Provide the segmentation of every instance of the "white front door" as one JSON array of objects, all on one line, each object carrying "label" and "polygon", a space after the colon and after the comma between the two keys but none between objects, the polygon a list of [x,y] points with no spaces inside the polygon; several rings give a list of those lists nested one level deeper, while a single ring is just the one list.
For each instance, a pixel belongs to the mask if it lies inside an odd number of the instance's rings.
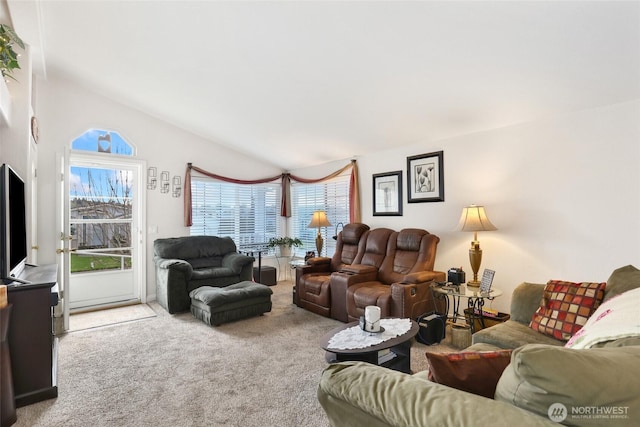
[{"label": "white front door", "polygon": [[61,236],[66,282],[66,310],[74,310],[100,308],[136,302],[145,302],[143,243],[144,235],[141,228],[143,187],[140,182],[144,168],[144,162],[101,155],[72,153],[68,156],[68,164],[65,170],[65,195],[64,232]]}]

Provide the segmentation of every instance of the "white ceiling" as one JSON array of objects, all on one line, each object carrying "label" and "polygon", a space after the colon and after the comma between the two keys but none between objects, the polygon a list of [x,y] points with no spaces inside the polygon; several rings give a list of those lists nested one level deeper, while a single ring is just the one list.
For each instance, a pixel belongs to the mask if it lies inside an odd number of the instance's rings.
[{"label": "white ceiling", "polygon": [[48,75],[66,75],[109,97],[218,143],[259,157],[284,169],[294,169],[403,145],[441,140],[449,137],[520,123],[576,110],[640,99],[640,2],[508,1],[491,2],[309,1],[109,1],[8,0],[15,27],[33,47],[37,67]]}]

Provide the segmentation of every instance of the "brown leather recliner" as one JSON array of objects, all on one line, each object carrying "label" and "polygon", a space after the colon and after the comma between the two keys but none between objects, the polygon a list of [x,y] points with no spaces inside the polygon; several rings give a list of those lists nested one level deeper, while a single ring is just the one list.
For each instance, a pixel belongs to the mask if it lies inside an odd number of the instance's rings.
[{"label": "brown leather recliner", "polygon": [[398,317],[415,319],[423,313],[437,309],[442,311],[444,307],[437,307],[430,288],[432,281],[445,281],[445,272],[433,271],[439,237],[421,229],[404,229],[399,232],[393,232],[389,239],[386,255],[375,277],[355,274],[351,279],[352,283],[347,287],[347,296],[346,300],[348,317],[349,321],[358,320],[364,313],[365,306],[376,305],[381,308],[381,317]]},{"label": "brown leather recliner", "polygon": [[336,250],[332,258],[322,257],[309,258],[307,265],[296,268],[296,305],[326,317],[331,317],[331,292],[329,284],[332,272],[338,271],[353,262],[360,251],[359,247],[360,243],[364,244],[365,239],[369,231],[369,226],[361,223],[351,223],[344,226],[343,230],[337,236]]},{"label": "brown leather recliner", "polygon": [[387,255],[389,239],[394,232],[393,230],[386,228],[378,228],[369,231],[368,235],[363,240],[363,246],[351,265],[345,265],[339,271],[332,274],[330,286],[331,290],[331,318],[345,322],[349,322],[349,317],[347,311],[347,289],[354,284],[359,282],[376,280],[378,271]]}]

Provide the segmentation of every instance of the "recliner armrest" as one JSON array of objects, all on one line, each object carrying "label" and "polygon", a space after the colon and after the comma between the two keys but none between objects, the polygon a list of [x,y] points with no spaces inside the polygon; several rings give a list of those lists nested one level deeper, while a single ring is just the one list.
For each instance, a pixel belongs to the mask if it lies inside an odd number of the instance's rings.
[{"label": "recliner armrest", "polygon": [[419,272],[412,273],[404,276],[401,282],[407,283],[411,283],[415,284],[419,283],[437,281],[444,281],[446,276],[444,272],[434,271],[421,271]]},{"label": "recliner armrest", "polygon": [[350,264],[352,265],[347,265],[342,268],[339,272],[345,273],[356,274],[377,273],[378,269],[374,266],[357,264]]},{"label": "recliner armrest", "polygon": [[312,257],[314,258],[310,258],[306,261],[308,265],[329,265],[331,262],[331,258],[325,257]]},{"label": "recliner armrest", "polygon": [[228,268],[236,274],[239,274],[244,267],[249,264],[253,264],[255,258],[251,256],[244,255],[236,252],[232,252],[225,255],[222,260],[222,267]]},{"label": "recliner armrest", "polygon": [[176,259],[167,259],[156,257],[154,261],[157,267],[163,269],[169,269],[176,270],[184,272],[187,277],[190,277],[193,271],[191,264],[184,260]]},{"label": "recliner armrest", "polygon": [[377,277],[377,271],[374,267],[374,271],[358,274],[341,271],[332,273],[330,282],[331,298],[331,317],[337,320],[344,322],[348,322],[347,305],[347,289],[355,284],[375,280]]},{"label": "recliner armrest", "polygon": [[414,319],[423,314],[429,312],[437,312],[442,313],[445,309],[444,304],[434,298],[431,288],[433,281],[415,283],[403,282],[393,283],[390,285],[391,299],[391,315],[395,317],[401,317]]}]

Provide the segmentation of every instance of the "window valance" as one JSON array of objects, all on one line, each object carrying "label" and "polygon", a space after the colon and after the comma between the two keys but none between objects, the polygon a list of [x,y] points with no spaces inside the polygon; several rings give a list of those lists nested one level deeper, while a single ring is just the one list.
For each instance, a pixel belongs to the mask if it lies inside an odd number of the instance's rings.
[{"label": "window valance", "polygon": [[287,173],[255,180],[244,180],[222,176],[205,170],[196,166],[191,163],[187,164],[184,183],[184,222],[187,227],[192,226],[192,207],[191,176],[193,172],[218,180],[231,183],[248,185],[253,184],[260,184],[280,180],[282,188],[281,216],[287,217],[291,217],[290,194],[290,185],[292,180],[297,182],[309,184],[319,183],[336,177],[340,175],[351,167],[351,173],[349,191],[350,212],[349,213],[351,222],[361,222],[361,216],[359,186],[357,163],[355,159],[342,168],[324,177],[311,179],[301,177]]}]

